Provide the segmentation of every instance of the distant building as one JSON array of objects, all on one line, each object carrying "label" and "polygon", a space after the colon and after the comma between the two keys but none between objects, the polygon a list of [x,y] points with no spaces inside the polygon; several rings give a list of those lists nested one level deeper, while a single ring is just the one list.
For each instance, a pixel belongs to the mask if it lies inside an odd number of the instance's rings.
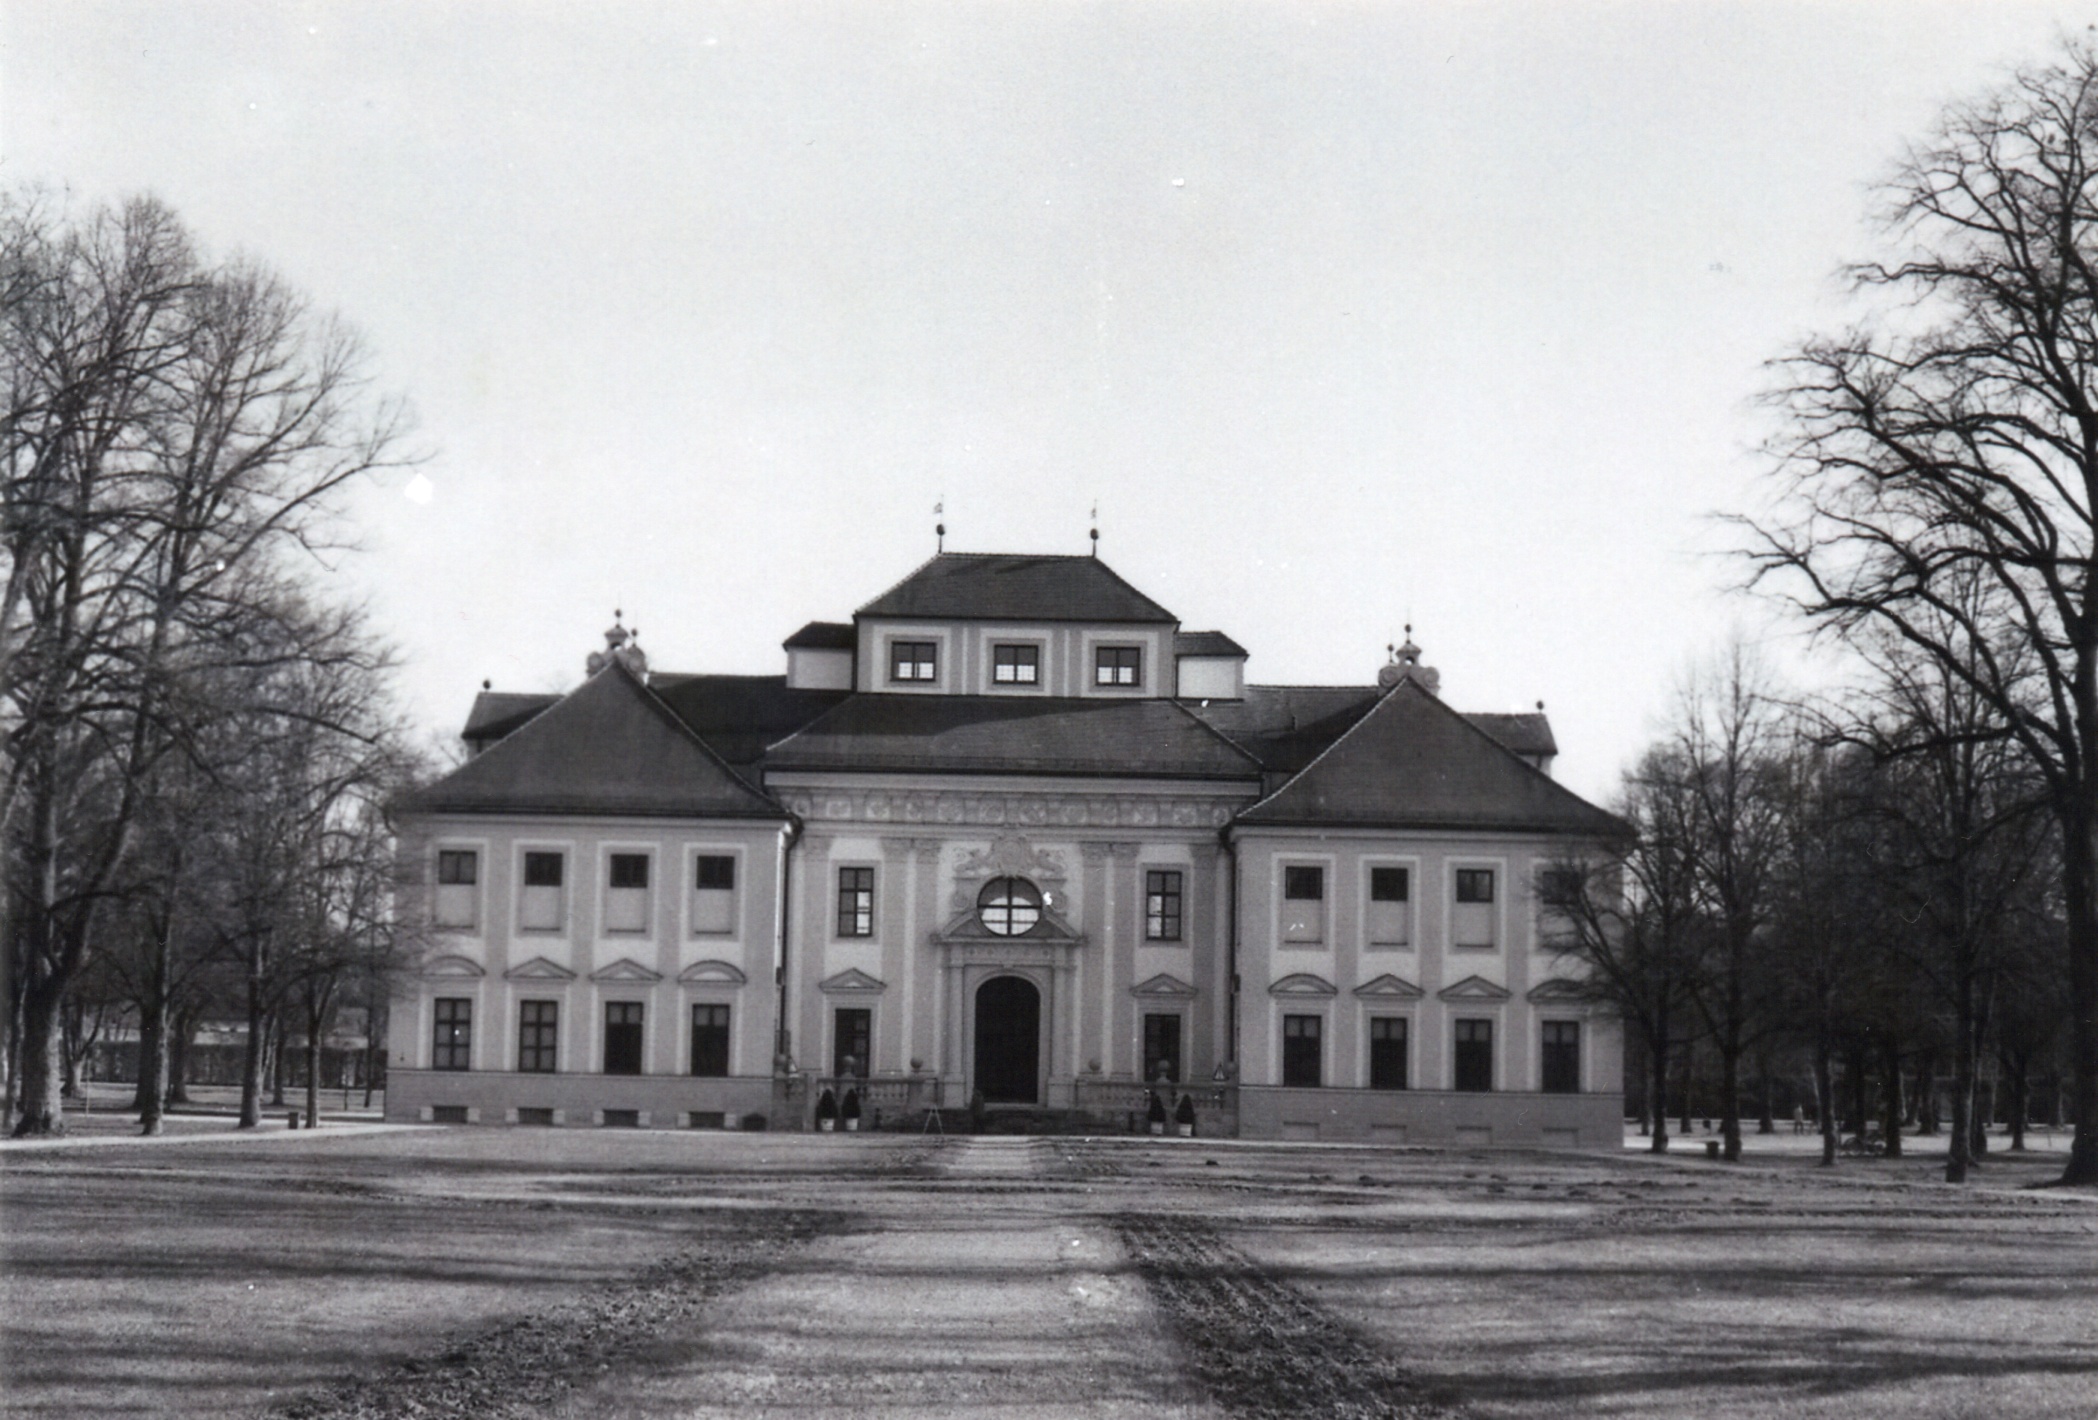
[{"label": "distant building", "polygon": [[1555,745],[1544,715],[1464,715],[1447,707],[1410,642],[1364,687],[1248,686],[1243,648],[1220,632],[1192,631],[1093,557],[938,555],[842,623],[812,623],[786,639],[787,673],[769,677],[654,673],[620,626],[566,696],[481,695],[463,732],[475,756],[406,804],[401,853],[438,945],[393,1011],[388,1106],[393,1118],[524,1123],[804,1127],[835,1110],[895,1121],[968,1105],[1141,1129],[1154,1094],[1169,1111],[1186,1095],[1203,1129],[1259,1137],[1614,1146],[1620,1129],[1621,1028],[1565,978],[1532,886],[1548,863],[1623,828],[1548,776]]}]

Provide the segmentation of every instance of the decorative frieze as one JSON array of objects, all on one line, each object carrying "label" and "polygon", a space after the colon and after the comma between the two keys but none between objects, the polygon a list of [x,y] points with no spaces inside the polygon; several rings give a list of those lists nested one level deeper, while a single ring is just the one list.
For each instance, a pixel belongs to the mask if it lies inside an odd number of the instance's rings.
[{"label": "decorative frieze", "polygon": [[788,809],[807,822],[1051,828],[1151,828],[1213,830],[1224,825],[1236,809],[1253,801],[1250,795],[1240,800],[1179,795],[982,793],[947,790],[788,791],[779,796]]}]

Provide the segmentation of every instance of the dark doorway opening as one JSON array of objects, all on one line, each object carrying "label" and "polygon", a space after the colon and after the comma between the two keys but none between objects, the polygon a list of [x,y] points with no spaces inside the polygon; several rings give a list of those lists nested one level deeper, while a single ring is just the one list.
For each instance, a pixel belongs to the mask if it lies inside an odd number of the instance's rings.
[{"label": "dark doorway opening", "polygon": [[987,982],[977,991],[975,1019],[975,1086],[987,1103],[1039,1103],[1038,1057],[1039,1051],[1040,997],[1032,983],[1018,977],[998,977]]}]

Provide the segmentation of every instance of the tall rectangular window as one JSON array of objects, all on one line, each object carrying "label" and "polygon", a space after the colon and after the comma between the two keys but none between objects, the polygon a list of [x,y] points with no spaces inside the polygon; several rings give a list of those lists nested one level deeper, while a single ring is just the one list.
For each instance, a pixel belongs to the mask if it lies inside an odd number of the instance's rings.
[{"label": "tall rectangular window", "polygon": [[528,1000],[520,1002],[520,1019],[518,1068],[520,1072],[551,1073],[557,1069],[558,1001],[550,1000]]},{"label": "tall rectangular window", "polygon": [[936,643],[931,641],[897,640],[890,643],[890,677],[893,682],[907,682],[930,683],[937,679],[937,662]]},{"label": "tall rectangular window", "polygon": [[873,935],[874,883],[875,873],[872,867],[843,867],[838,870],[837,935],[841,937],[869,937]]},{"label": "tall rectangular window", "polygon": [[1495,944],[1495,871],[1487,868],[1459,868],[1454,875],[1453,945],[1458,948],[1492,948]]},{"label": "tall rectangular window", "polygon": [[999,685],[1020,685],[1031,686],[1039,683],[1040,665],[1040,647],[1032,644],[998,644],[993,646],[993,683]]},{"label": "tall rectangular window", "polygon": [[435,1030],[432,1065],[437,1070],[466,1070],[470,1068],[471,1042],[472,1002],[469,998],[437,998],[434,1003]]},{"label": "tall rectangular window", "polygon": [[649,926],[650,908],[650,860],[648,855],[639,853],[614,853],[609,856],[609,865],[605,915],[605,929],[614,932],[642,932]]},{"label": "tall rectangular window", "polygon": [[1408,1022],[1406,1018],[1377,1016],[1370,1019],[1370,1088],[1381,1090],[1403,1090],[1408,1088]]},{"label": "tall rectangular window", "polygon": [[1105,687],[1131,688],[1141,685],[1142,648],[1133,646],[1101,646],[1095,648],[1095,685]]},{"label": "tall rectangular window", "polygon": [[1489,1019],[1459,1019],[1454,1022],[1455,1090],[1469,1092],[1490,1092],[1493,1088],[1493,1022]]},{"label": "tall rectangular window", "polygon": [[1144,1079],[1148,1082],[1161,1080],[1177,1083],[1182,1079],[1182,1017],[1178,1014],[1155,1013],[1143,1015]]},{"label": "tall rectangular window", "polygon": [[692,1008],[691,1073],[695,1076],[721,1077],[729,1075],[730,1029],[730,1007],[725,1004],[695,1004]]},{"label": "tall rectangular window", "polygon": [[724,934],[733,932],[736,924],[736,861],[733,856],[701,854],[696,858],[691,911],[691,929],[694,934]]},{"label": "tall rectangular window", "polygon": [[1293,865],[1283,869],[1283,938],[1285,942],[1306,943],[1324,941],[1324,874],[1321,866]]},{"label": "tall rectangular window", "polygon": [[1370,870],[1368,941],[1371,946],[1405,946],[1410,944],[1411,903],[1410,898],[1410,870],[1400,866],[1374,866]]},{"label": "tall rectangular window", "polygon": [[1546,1093],[1580,1093],[1580,1024],[1573,1021],[1547,1021],[1542,1023],[1541,1060],[1541,1088]]},{"label": "tall rectangular window", "polygon": [[439,850],[437,857],[437,888],[433,915],[434,925],[446,928],[473,928],[478,922],[478,853],[473,850]]},{"label": "tall rectangular window", "polygon": [[1322,1018],[1315,1015],[1285,1015],[1283,1019],[1283,1085],[1289,1087],[1319,1087],[1322,1083]]},{"label": "tall rectangular window", "polygon": [[871,1010],[867,1008],[840,1008],[834,1012],[833,1074],[837,1076],[866,1076],[871,1070]]},{"label": "tall rectangular window", "polygon": [[1146,874],[1146,940],[1176,942],[1182,940],[1183,874],[1177,870],[1149,870]]},{"label": "tall rectangular window", "polygon": [[606,1002],[605,1007],[605,1028],[603,1052],[603,1073],[617,1075],[637,1075],[642,1073],[643,1027],[643,1002]]},{"label": "tall rectangular window", "polygon": [[551,851],[532,851],[524,853],[523,882],[519,905],[519,926],[526,930],[558,930],[565,924],[564,893],[565,862],[563,853]]}]

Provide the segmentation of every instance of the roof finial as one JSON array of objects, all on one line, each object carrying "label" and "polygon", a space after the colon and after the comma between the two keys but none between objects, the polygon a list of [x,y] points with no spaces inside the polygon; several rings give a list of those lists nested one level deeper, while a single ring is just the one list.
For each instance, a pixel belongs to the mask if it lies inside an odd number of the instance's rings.
[{"label": "roof finial", "polygon": [[936,503],[934,509],[936,520],[936,553],[944,552],[944,539],[945,529],[943,521],[937,521],[943,517],[944,509],[944,493]]},{"label": "roof finial", "polygon": [[1091,545],[1091,555],[1097,557],[1100,534],[1098,524],[1098,503],[1095,499],[1089,514],[1092,524],[1089,530],[1089,538]]}]

